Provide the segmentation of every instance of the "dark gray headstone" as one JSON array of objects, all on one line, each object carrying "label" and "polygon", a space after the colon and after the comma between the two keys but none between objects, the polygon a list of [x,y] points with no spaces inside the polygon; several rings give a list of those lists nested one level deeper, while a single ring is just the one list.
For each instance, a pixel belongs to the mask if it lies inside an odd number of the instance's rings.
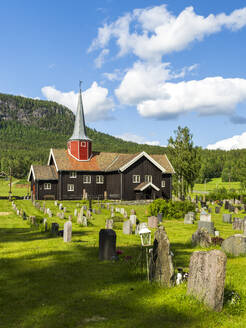
[{"label": "dark gray headstone", "polygon": [[101,229],[99,233],[99,259],[102,260],[111,260],[115,258],[116,258],[116,234],[114,230],[110,229]]},{"label": "dark gray headstone", "polygon": [[215,207],[215,213],[218,214],[220,213],[220,207],[216,206],[218,207]]},{"label": "dark gray headstone", "polygon": [[51,224],[51,233],[54,234],[58,234],[59,228],[59,224],[54,222]]}]

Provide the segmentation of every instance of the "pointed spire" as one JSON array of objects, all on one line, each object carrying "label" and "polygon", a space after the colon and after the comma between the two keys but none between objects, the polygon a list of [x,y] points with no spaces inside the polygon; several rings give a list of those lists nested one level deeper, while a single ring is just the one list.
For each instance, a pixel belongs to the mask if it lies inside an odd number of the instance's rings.
[{"label": "pointed spire", "polygon": [[71,140],[91,140],[87,137],[86,132],[86,128],[85,123],[83,106],[82,97],[81,84],[82,82],[80,80],[79,84],[80,88],[78,100],[76,116],[75,121],[73,134],[70,139]]}]

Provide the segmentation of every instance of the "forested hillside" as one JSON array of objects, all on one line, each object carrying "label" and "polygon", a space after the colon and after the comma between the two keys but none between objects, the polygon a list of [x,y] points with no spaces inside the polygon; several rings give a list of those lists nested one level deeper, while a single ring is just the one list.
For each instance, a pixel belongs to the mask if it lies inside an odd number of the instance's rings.
[{"label": "forested hillside", "polygon": [[[54,102],[38,100],[16,96],[8,95],[0,93],[0,171],[8,171],[11,166],[13,173],[16,177],[22,177],[26,176],[31,163],[46,163],[48,159],[49,148],[66,148],[67,139],[72,136],[74,121],[74,115],[69,109]],[[134,153],[144,151],[154,154],[160,154],[165,152],[165,148],[157,146],[141,145],[136,143],[123,141],[123,140],[95,130],[87,128],[88,135],[93,141],[93,151],[105,151],[130,153]]]},{"label": "forested hillside", "polygon": [[[50,148],[66,148],[66,144],[68,139],[72,134],[74,122],[74,114],[67,108],[54,102],[38,100],[16,96],[8,95],[0,93],[0,171],[8,171],[10,166],[15,177],[25,177],[29,169],[31,163],[46,163],[47,161]],[[242,174],[246,173],[246,149],[229,151],[215,150],[210,150],[198,148],[201,160],[201,167],[198,182],[202,183],[212,178],[221,177],[223,181],[240,181]],[[93,151],[104,151],[128,153],[134,153],[144,151],[154,154],[168,153],[168,149],[157,146],[141,145],[136,143],[123,141],[123,140],[95,130],[87,128],[88,135],[93,141]]]}]

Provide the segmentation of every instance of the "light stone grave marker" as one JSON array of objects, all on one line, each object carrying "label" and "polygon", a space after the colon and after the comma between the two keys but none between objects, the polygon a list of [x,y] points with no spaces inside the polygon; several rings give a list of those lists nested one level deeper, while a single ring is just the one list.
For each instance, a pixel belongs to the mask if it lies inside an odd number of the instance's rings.
[{"label": "light stone grave marker", "polygon": [[128,235],[132,234],[132,224],[130,220],[128,220],[124,222],[123,225],[123,233]]},{"label": "light stone grave marker", "polygon": [[63,238],[64,242],[71,242],[72,236],[72,223],[71,221],[67,221],[64,225],[64,227]]}]

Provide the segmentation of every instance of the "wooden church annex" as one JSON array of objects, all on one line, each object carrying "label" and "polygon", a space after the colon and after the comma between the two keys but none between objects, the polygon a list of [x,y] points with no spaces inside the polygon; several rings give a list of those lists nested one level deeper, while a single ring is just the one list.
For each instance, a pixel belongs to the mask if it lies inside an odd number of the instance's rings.
[{"label": "wooden church annex", "polygon": [[82,93],[80,88],[73,134],[67,144],[67,149],[50,149],[50,152],[47,165],[31,165],[28,177],[28,180],[31,184],[31,193],[32,199],[41,200],[45,199],[68,200],[77,200],[90,198],[97,199],[113,199],[130,200],[163,198],[167,199],[171,199],[172,174],[175,173],[173,168],[166,155],[150,155],[145,152],[134,154],[128,154],[101,152],[92,152],[92,140],[87,137],[82,99]]}]

